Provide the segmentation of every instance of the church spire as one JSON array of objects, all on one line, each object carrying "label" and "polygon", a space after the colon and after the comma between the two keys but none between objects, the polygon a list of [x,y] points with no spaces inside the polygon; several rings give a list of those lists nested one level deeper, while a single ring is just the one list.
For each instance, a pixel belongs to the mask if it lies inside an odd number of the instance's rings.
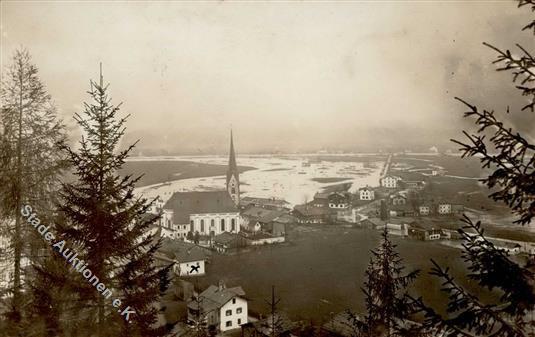
[{"label": "church spire", "polygon": [[230,144],[229,161],[226,180],[226,185],[228,193],[236,204],[239,204],[240,200],[239,181],[239,175],[238,168],[236,162],[236,157],[234,148],[233,137],[233,133],[231,128],[230,135]]}]

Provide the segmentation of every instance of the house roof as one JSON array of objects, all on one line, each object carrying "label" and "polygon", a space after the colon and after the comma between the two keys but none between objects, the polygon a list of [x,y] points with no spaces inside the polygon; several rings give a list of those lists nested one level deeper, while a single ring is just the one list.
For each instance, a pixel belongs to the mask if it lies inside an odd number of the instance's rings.
[{"label": "house roof", "polygon": [[298,212],[304,216],[320,216],[329,214],[331,212],[330,209],[323,207],[316,207],[308,205],[298,205],[294,207],[294,210]]},{"label": "house roof", "polygon": [[164,209],[168,209],[173,210],[173,223],[178,224],[185,224],[189,223],[191,214],[222,213],[227,213],[238,212],[237,208],[227,191],[221,191],[191,192],[175,192],[169,200],[164,204]]},{"label": "house roof", "polygon": [[292,223],[296,221],[296,218],[290,214],[286,213],[284,214],[283,214],[275,220],[275,222],[280,223],[285,223],[283,224]]},{"label": "house roof", "polygon": [[264,223],[271,222],[286,213],[282,211],[281,211],[265,209],[260,207],[251,207],[242,212],[242,215],[246,217],[250,217]]},{"label": "house roof", "polygon": [[333,201],[336,203],[342,202],[346,202],[348,201],[348,197],[345,195],[341,193],[336,193],[338,192],[330,194],[328,198],[329,202]]},{"label": "house roof", "polygon": [[327,199],[331,193],[329,192],[318,192],[314,195],[314,199]]},{"label": "house roof", "polygon": [[194,244],[187,243],[179,240],[164,239],[162,242],[162,246],[159,249],[160,252],[164,254],[171,259],[175,259],[179,262],[182,263],[195,261],[199,261],[207,259],[209,255],[207,250]]},{"label": "house roof", "polygon": [[322,329],[330,332],[339,336],[350,337],[355,334],[355,328],[353,328],[356,322],[354,321],[361,321],[361,318],[356,314],[349,311],[343,311],[334,316],[334,317],[322,326]]},{"label": "house roof", "polygon": [[286,200],[273,198],[250,197],[244,197],[242,198],[241,199],[241,204],[251,204],[251,203],[255,204],[270,205],[283,207],[289,205],[289,204]]},{"label": "house roof", "polygon": [[373,189],[368,186],[364,187],[359,188],[359,191],[373,191]]},{"label": "house roof", "polygon": [[245,293],[241,287],[225,288],[226,287],[221,288],[215,285],[211,285],[199,295],[199,304],[195,300],[188,302],[188,307],[196,310],[198,305],[199,305],[204,313],[219,309],[233,298],[236,297],[244,297]]},{"label": "house roof", "polygon": [[379,218],[367,218],[359,221],[359,223],[364,223],[368,222],[372,224],[373,226],[377,227],[385,225],[386,222],[382,220]]},{"label": "house roof", "polygon": [[296,324],[291,321],[285,313],[277,313],[273,314],[269,314],[266,318],[251,322],[251,325],[260,333],[265,336],[271,336],[274,329],[277,334],[286,332],[291,330],[295,328]]}]

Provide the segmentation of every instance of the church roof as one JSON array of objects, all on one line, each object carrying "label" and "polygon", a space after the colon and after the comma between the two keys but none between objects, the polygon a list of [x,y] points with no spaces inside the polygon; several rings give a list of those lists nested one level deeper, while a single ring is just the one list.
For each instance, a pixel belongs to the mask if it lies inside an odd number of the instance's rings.
[{"label": "church roof", "polygon": [[185,224],[189,223],[191,214],[224,213],[229,213],[238,212],[237,208],[227,191],[213,191],[197,192],[175,192],[164,206],[164,209],[168,209],[173,210],[173,224]]},{"label": "church roof", "polygon": [[238,168],[236,162],[236,157],[233,142],[233,138],[232,129],[231,131],[230,150],[229,157],[229,161],[227,173],[226,182],[228,184],[230,180],[230,178],[234,175],[237,180],[239,180],[239,173]]}]

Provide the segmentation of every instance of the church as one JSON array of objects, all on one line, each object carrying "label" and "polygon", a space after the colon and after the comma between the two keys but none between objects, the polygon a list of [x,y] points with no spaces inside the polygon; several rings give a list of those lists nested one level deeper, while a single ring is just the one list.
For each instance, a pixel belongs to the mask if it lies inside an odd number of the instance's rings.
[{"label": "church", "polygon": [[185,239],[188,235],[215,236],[225,232],[236,233],[240,232],[240,216],[239,212],[240,194],[239,172],[236,161],[232,130],[230,136],[230,144],[229,159],[226,177],[226,190],[212,191],[175,192],[163,207],[163,223],[173,230],[172,238]]}]

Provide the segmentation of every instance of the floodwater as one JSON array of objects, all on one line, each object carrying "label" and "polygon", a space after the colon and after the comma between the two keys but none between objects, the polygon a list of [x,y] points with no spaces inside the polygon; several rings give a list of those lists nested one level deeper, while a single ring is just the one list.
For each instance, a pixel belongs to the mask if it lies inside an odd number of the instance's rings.
[{"label": "floodwater", "polygon": [[[372,186],[378,186],[381,170],[384,164],[379,156],[376,161],[360,161],[358,156],[351,157],[354,161],[312,161],[302,156],[286,156],[282,157],[251,155],[249,156],[240,156],[237,161],[239,166],[250,166],[256,168],[240,174],[240,179],[242,196],[271,197],[284,199],[292,205],[300,204],[311,200],[315,193],[326,187],[342,183],[352,183],[351,192],[367,185]],[[148,197],[154,197],[159,196],[166,200],[176,191],[204,191],[225,188],[225,176],[208,177],[185,179],[138,188],[137,191]],[[180,156],[178,157],[158,157],[144,158],[135,160],[182,160],[200,163],[226,165],[229,159],[225,156]],[[317,178],[329,178],[328,180],[313,181]],[[339,178],[335,180],[330,178]]]}]

